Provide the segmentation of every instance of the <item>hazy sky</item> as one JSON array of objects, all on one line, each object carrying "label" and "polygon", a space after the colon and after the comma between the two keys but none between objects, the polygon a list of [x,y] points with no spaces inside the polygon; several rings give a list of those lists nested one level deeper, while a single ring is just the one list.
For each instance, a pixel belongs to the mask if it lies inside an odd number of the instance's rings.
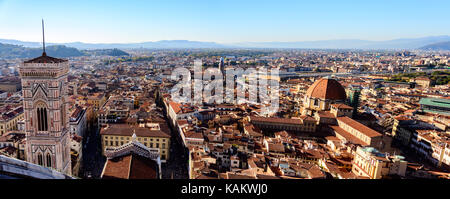
[{"label": "hazy sky", "polygon": [[338,0],[312,0],[308,1],[292,0],[174,0],[129,0],[125,1],[101,0],[0,0],[0,38],[28,41],[41,41],[41,17],[46,21],[46,42],[73,42],[77,41],[95,43],[116,43],[169,40],[211,41],[221,43],[275,41],[303,41],[337,39],[351,39],[382,40],[442,35],[450,35],[450,1],[446,0],[385,0],[356,1]]}]

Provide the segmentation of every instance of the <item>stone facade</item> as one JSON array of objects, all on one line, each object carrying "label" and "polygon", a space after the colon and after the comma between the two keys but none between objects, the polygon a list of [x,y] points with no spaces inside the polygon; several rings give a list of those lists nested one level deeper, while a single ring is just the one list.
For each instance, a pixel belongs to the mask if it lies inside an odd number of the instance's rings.
[{"label": "stone facade", "polygon": [[70,140],[69,133],[69,119],[67,101],[67,87],[68,83],[67,76],[69,68],[68,61],[60,59],[49,57],[44,52],[42,56],[22,63],[19,68],[19,72],[22,80],[24,113],[25,115],[25,130],[27,142],[26,145],[27,161],[39,165],[55,169],[71,176]]}]

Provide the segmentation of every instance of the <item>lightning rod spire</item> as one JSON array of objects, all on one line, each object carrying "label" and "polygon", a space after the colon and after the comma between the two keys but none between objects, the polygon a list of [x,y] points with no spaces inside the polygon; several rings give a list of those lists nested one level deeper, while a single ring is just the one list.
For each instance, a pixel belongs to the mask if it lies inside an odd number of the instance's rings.
[{"label": "lightning rod spire", "polygon": [[43,38],[43,56],[47,55],[46,54],[45,47],[45,40],[44,25],[44,21],[42,18],[42,32],[43,36],[42,34]]}]

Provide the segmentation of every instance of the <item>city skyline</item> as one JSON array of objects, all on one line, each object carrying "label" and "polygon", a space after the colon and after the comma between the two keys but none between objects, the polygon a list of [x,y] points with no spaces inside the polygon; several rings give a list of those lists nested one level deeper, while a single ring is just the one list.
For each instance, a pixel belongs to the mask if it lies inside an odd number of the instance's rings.
[{"label": "city skyline", "polygon": [[[264,1],[258,4],[252,1],[243,2],[225,1],[210,2],[206,1],[199,1],[192,3],[177,1],[127,2],[126,4],[118,1],[101,1],[91,2],[85,1],[69,2],[43,1],[37,2],[0,0],[0,24],[5,28],[0,34],[0,38],[37,42],[41,41],[40,26],[41,17],[46,21],[46,32],[49,43],[81,42],[90,43],[134,43],[165,40],[184,40],[221,43],[226,44],[245,42],[288,42],[350,39],[379,41],[403,38],[415,38],[431,36],[450,35],[449,16],[444,14],[449,2],[441,1],[432,4],[418,1],[374,2],[339,2],[323,1],[319,3],[286,1],[280,2],[274,2]],[[410,13],[423,13],[418,16]]]},{"label": "city skyline", "polygon": [[[271,179],[325,180],[388,179],[450,179],[450,15],[445,14],[450,3],[437,0],[432,3],[412,0],[365,2],[347,0],[312,2],[288,0],[273,1],[199,0],[192,2],[177,0],[86,1],[64,2],[53,0],[0,0],[0,132],[0,179],[114,179],[119,180],[188,179],[193,181],[168,183],[162,181],[148,191],[162,193],[159,185],[173,190],[163,193],[165,198],[219,197],[223,196],[266,197],[291,190],[297,195],[304,193],[299,188],[290,189],[282,182],[279,188],[265,181]],[[240,179],[261,181],[238,183],[195,183],[197,179],[233,180]],[[328,193],[349,193],[357,187],[347,185],[342,189]]]}]

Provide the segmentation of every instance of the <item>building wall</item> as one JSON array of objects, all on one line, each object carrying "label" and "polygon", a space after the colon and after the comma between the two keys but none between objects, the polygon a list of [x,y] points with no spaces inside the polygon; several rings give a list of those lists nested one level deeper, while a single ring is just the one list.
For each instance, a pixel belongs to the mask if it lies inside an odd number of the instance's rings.
[{"label": "building wall", "polygon": [[304,106],[306,109],[315,110],[330,110],[330,105],[333,104],[344,103],[344,101],[340,100],[334,100],[313,98],[309,98],[306,96],[305,95]]},{"label": "building wall", "polygon": [[408,146],[411,139],[411,132],[403,128],[399,125],[399,121],[395,119],[392,131],[392,133],[394,137],[398,142],[404,146]]},{"label": "building wall", "polygon": [[20,82],[16,82],[18,83],[1,83],[0,86],[0,91],[9,92],[15,92],[19,91],[21,87]]},{"label": "building wall", "polygon": [[388,175],[396,175],[405,176],[407,163],[408,162],[397,159],[390,159],[378,157],[372,153],[363,151],[361,147],[358,147],[352,162],[352,172],[357,175],[362,176],[368,177],[371,179],[380,179]]},{"label": "building wall", "polygon": [[446,143],[436,143],[429,140],[417,134],[417,132],[414,132],[409,146],[410,147],[423,157],[428,160],[436,166],[440,167],[445,165],[445,166],[450,168],[450,144]]},{"label": "building wall", "polygon": [[[170,139],[168,138],[152,137],[137,137],[137,141],[138,141],[143,144],[147,147],[152,148],[159,148],[160,150],[161,159],[164,163],[170,156]],[[116,147],[121,146],[131,141],[132,137],[133,136],[129,136],[107,135],[103,135],[101,136],[102,142],[102,153],[104,153],[105,149],[108,147]]]},{"label": "building wall", "polygon": [[370,162],[373,160],[371,158],[367,159],[362,155],[358,154],[355,154],[355,156],[352,167],[352,172],[357,175],[362,176],[368,177],[371,179],[381,179],[382,175],[382,170],[384,165],[383,162],[378,161],[374,161],[374,163]]},{"label": "building wall", "polygon": [[444,163],[442,164],[446,164],[444,165],[450,166],[450,146],[448,143],[447,146],[445,148],[442,162]]},{"label": "building wall", "polygon": [[86,114],[85,110],[82,111],[82,116],[79,117],[78,120],[71,122],[70,123],[70,130],[71,134],[74,134],[83,137],[85,136],[85,133],[87,129],[87,125]]},{"label": "building wall", "polygon": [[263,129],[280,130],[303,132],[315,132],[316,128],[316,123],[314,122],[310,122],[306,121],[305,120],[303,124],[295,124],[279,123],[263,122],[251,120],[252,124],[253,124],[259,128]]},{"label": "building wall", "polygon": [[192,138],[186,138],[186,145],[191,146],[189,145],[194,145],[203,146],[204,144],[204,139]]},{"label": "building wall", "polygon": [[18,130],[18,121],[23,120],[24,118],[24,114],[23,112],[19,114],[18,114],[14,117],[8,120],[0,120],[0,136],[4,134],[9,131],[14,130]]},{"label": "building wall", "polygon": [[351,134],[359,139],[368,145],[370,145],[371,141],[371,138],[367,136],[363,133],[357,130],[346,124],[345,123],[338,120],[339,127],[340,127]]},{"label": "building wall", "polygon": [[88,97],[88,100],[87,100],[89,104],[92,104],[95,110],[99,110],[105,103],[106,99],[106,96],[104,95],[102,95],[98,97],[97,96],[93,97],[95,96]]},{"label": "building wall", "polygon": [[333,107],[331,107],[330,112],[331,113],[336,117],[346,116],[350,118],[352,118],[352,109],[340,109]]},{"label": "building wall", "polygon": [[417,80],[414,82],[418,83],[416,84],[422,87],[426,88],[430,87],[431,83],[431,81],[427,80]]}]

